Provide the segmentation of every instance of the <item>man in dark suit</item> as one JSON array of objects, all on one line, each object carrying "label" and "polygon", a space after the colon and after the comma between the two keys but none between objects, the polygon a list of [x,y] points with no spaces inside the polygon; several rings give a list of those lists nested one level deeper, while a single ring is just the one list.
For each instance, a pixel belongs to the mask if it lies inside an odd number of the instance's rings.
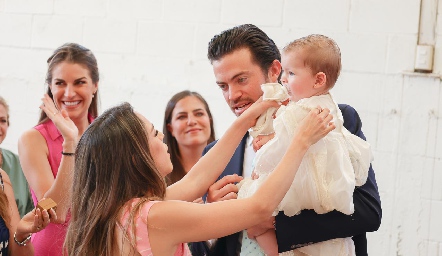
[{"label": "man in dark suit", "polygon": [[[227,30],[213,37],[209,44],[208,57],[212,64],[217,83],[232,111],[238,116],[262,95],[260,84],[279,81],[281,72],[280,53],[273,41],[261,30],[254,25],[244,24]],[[304,210],[298,215],[287,217],[282,213],[255,227],[248,229],[249,236],[256,236],[262,233],[270,227],[275,226],[279,252],[287,251],[310,244],[336,238],[353,237],[357,256],[367,255],[367,247],[366,232],[376,231],[380,226],[382,214],[380,199],[373,169],[370,167],[367,182],[362,186],[356,188],[353,195],[355,211],[353,215],[346,215],[337,211],[333,211],[325,214],[317,214],[312,210]],[[246,159],[252,159],[250,148],[250,138],[246,135],[236,150],[230,162],[219,179],[208,191],[207,202],[234,199],[238,190],[234,183],[241,180],[241,176],[250,174],[250,164]],[[192,249],[196,255],[238,255],[241,249],[240,238],[240,232],[232,235],[218,239],[210,248],[204,243],[192,243]],[[362,123],[357,112],[349,105],[339,105],[344,118],[344,126],[352,133],[364,139],[365,137],[361,130]],[[215,142],[207,146],[205,152],[213,146]]]}]

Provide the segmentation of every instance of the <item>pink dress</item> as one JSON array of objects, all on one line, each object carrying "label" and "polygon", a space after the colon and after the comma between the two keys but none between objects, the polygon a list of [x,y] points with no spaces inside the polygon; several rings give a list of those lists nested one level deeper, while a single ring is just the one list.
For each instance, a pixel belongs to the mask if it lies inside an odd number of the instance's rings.
[{"label": "pink dress", "polygon": [[[47,256],[57,256],[62,255],[62,251],[63,245],[67,231],[68,224],[70,219],[70,213],[67,214],[65,223],[61,224],[56,224],[50,223],[46,228],[39,232],[32,235],[32,241],[35,253],[36,256],[42,255]],[[51,120],[36,126],[34,128],[39,131],[46,141],[48,148],[48,159],[54,178],[56,177],[61,160],[62,144],[64,140],[61,134]],[[33,190],[31,189],[32,198],[35,206],[38,201]],[[91,116],[88,116],[89,122],[93,120]]]},{"label": "pink dress", "polygon": [[[136,227],[135,233],[136,237],[136,249],[140,255],[145,256],[152,256],[151,247],[147,227],[147,220],[148,214],[150,209],[153,204],[160,201],[148,201],[140,208],[140,212],[136,214],[134,218],[134,222]],[[127,210],[124,213],[121,219],[121,225],[128,231],[127,234],[131,239],[132,237],[131,232],[132,228],[126,226],[130,212],[133,206],[138,203],[139,199],[140,198],[136,198],[129,201],[130,207],[126,207]],[[183,244],[178,245],[177,249],[174,254],[174,256],[191,256],[191,253],[186,243],[181,243]]]}]

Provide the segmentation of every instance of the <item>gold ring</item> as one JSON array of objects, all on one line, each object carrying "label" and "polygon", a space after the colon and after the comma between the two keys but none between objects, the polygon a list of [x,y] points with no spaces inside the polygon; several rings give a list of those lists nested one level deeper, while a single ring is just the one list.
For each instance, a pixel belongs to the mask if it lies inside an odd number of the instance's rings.
[{"label": "gold ring", "polygon": [[324,110],[322,108],[318,107],[317,108],[319,112],[317,113],[319,114]]}]

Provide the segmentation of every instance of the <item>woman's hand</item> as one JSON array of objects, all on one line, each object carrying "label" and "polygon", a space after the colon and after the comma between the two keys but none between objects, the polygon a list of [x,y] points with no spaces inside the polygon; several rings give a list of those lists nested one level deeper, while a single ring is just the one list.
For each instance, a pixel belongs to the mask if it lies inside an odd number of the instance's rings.
[{"label": "woman's hand", "polygon": [[280,105],[277,101],[271,100],[267,100],[263,101],[261,96],[257,101],[253,103],[250,107],[243,112],[239,118],[241,118],[245,121],[250,123],[250,127],[251,127],[255,126],[256,122],[260,115],[266,111],[268,109],[273,107],[277,109]]},{"label": "woman's hand", "polygon": [[27,213],[19,222],[16,229],[16,233],[17,237],[20,237],[19,241],[21,241],[27,236],[31,233],[36,233],[42,230],[51,222],[55,221],[57,218],[56,212],[52,209],[49,210],[49,212],[45,210],[41,211],[37,207],[36,209]]},{"label": "woman's hand", "polygon": [[333,116],[329,114],[330,110],[326,108],[324,109],[319,107],[312,109],[309,113],[302,121],[295,132],[299,138],[306,140],[308,145],[312,145],[322,138],[335,128],[334,122],[331,122]]},{"label": "woman's hand", "polygon": [[76,146],[78,134],[78,129],[74,123],[69,117],[67,112],[63,108],[61,111],[55,106],[54,101],[46,93],[42,99],[42,104],[40,107],[52,121],[63,136],[65,142],[73,142]]}]

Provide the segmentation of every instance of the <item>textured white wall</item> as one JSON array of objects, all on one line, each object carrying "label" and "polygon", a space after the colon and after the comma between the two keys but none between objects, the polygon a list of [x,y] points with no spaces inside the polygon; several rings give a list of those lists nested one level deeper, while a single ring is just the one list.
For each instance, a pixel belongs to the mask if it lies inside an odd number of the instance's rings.
[{"label": "textured white wall", "polygon": [[[37,122],[40,100],[44,92],[44,81],[47,59],[55,48],[66,42],[77,42],[93,50],[97,57],[101,73],[100,90],[102,110],[121,101],[129,101],[160,128],[166,101],[176,92],[184,89],[197,90],[207,99],[214,115],[218,138],[235,117],[227,107],[215,83],[211,67],[206,58],[207,43],[214,34],[238,24],[253,23],[261,28],[281,46],[298,37],[313,33],[322,33],[335,39],[342,49],[343,71],[333,91],[338,102],[350,104],[358,110],[364,123],[363,130],[373,147],[375,158],[373,165],[376,173],[383,206],[383,220],[379,231],[369,234],[369,255],[442,255],[442,98],[441,81],[439,77],[403,75],[402,71],[413,70],[419,23],[420,0],[276,0],[272,1],[256,0],[189,0],[185,1],[175,0],[156,1],[152,0],[75,0],[0,0],[0,94],[9,101],[11,108],[11,125],[8,137],[1,146],[16,151],[18,136]],[[440,72],[442,68],[442,19],[439,14],[436,30],[436,50],[435,69]],[[438,0],[438,14],[442,13],[442,0]]]}]

